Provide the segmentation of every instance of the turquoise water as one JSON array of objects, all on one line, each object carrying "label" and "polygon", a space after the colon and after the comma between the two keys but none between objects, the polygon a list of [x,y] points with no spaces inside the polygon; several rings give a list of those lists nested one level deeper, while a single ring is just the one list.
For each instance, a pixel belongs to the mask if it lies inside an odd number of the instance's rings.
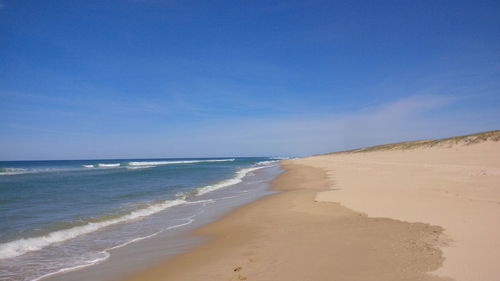
[{"label": "turquoise water", "polygon": [[221,191],[242,185],[256,171],[277,165],[277,160],[269,158],[213,158],[209,159],[150,159],[31,161],[0,162],[0,280],[35,280],[56,272],[98,263],[109,257],[108,250],[176,228],[191,224],[196,218],[196,214],[203,210],[204,206],[251,191],[251,185],[247,185],[247,189],[236,189],[230,194]]}]

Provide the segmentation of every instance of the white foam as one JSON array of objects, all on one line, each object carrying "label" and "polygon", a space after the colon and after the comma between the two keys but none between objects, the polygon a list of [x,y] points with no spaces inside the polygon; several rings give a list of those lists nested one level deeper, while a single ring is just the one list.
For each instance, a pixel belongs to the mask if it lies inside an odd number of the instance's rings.
[{"label": "white foam", "polygon": [[194,216],[188,217],[186,222],[168,227],[164,229],[150,235],[145,236],[136,238],[118,245],[108,248],[100,253],[104,256],[91,260],[87,261],[83,264],[75,266],[65,268],[43,275],[32,280],[33,281],[38,281],[46,278],[51,276],[66,272],[73,271],[90,266],[100,263],[107,259],[111,256],[108,251],[120,248],[139,241],[156,236],[161,233],[165,231],[181,227],[187,225],[191,224],[194,220]]},{"label": "white foam", "polygon": [[120,165],[120,163],[109,163],[111,164],[105,163],[99,163],[98,166],[101,167],[119,167]]},{"label": "white foam", "polygon": [[222,162],[235,161],[234,157],[233,159],[218,159],[198,160],[188,160],[168,161],[135,161],[127,163],[131,166],[142,166],[159,165],[180,164],[204,163],[207,162]]},{"label": "white foam", "polygon": [[255,164],[257,165],[272,165],[280,162],[280,160],[269,160],[267,161],[262,161]]},{"label": "white foam", "polygon": [[90,164],[86,165],[82,165],[83,167],[88,168],[94,168],[94,165]]},{"label": "white foam", "polygon": [[143,240],[149,238],[153,237],[157,235],[162,232],[164,231],[162,230],[160,231],[159,231],[150,235],[145,236],[143,237],[139,237],[123,243],[113,247],[106,249],[106,251],[112,250],[123,247],[130,244]]},{"label": "white foam", "polygon": [[35,173],[52,172],[70,170],[72,169],[66,169],[46,168],[29,169],[21,168],[0,168],[0,175],[10,175],[29,174]]},{"label": "white foam", "polygon": [[130,244],[149,238],[153,237],[167,230],[169,230],[184,226],[192,223],[193,222],[194,222],[193,216],[187,218],[187,222],[172,226],[166,228],[150,235],[145,236],[136,238],[126,242],[110,248],[106,249],[106,251],[112,250],[123,247]]},{"label": "white foam", "polygon": [[[108,258],[112,255],[108,252],[111,250],[117,249],[142,240],[156,236],[161,233],[165,231],[177,228],[191,224],[194,220],[194,215],[186,218],[186,222],[171,226],[161,230],[155,233],[145,236],[136,238],[118,245],[108,248],[101,252],[100,252],[103,256],[95,259],[84,262],[83,264],[65,268],[60,269],[54,272],[49,273],[36,278],[31,281],[38,281],[46,278],[51,276],[66,272],[73,271],[90,266],[100,263]],[[203,201],[208,201],[206,200],[200,200],[202,201],[192,202],[193,203],[199,203]]]},{"label": "white foam", "polygon": [[232,178],[218,182],[218,183],[212,185],[208,185],[197,189],[197,195],[200,195],[216,190],[233,185],[240,183],[245,176],[249,173],[256,170],[264,168],[270,166],[261,166],[257,167],[245,168],[236,172],[236,175]]},{"label": "white foam", "polygon": [[4,168],[0,169],[0,175],[13,175],[29,173],[30,171],[28,169],[18,168]]},{"label": "white foam", "polygon": [[206,200],[190,201],[189,201],[185,203],[186,205],[199,204],[213,203],[216,202],[214,199],[204,199]]},{"label": "white foam", "polygon": [[184,200],[168,200],[161,203],[158,203],[142,209],[137,210],[123,216],[105,221],[99,222],[92,222],[85,225],[52,232],[44,236],[20,239],[5,243],[0,244],[0,259],[10,258],[25,254],[26,252],[36,251],[56,243],[65,241],[81,235],[90,233],[111,225],[128,221],[151,215],[159,212],[171,207],[186,203]]},{"label": "white foam", "polygon": [[136,169],[144,169],[156,167],[157,166],[152,165],[150,166],[127,166],[127,169],[135,170]]},{"label": "white foam", "polygon": [[93,260],[87,261],[86,263],[79,265],[66,268],[63,268],[57,271],[46,274],[32,280],[33,281],[38,281],[54,275],[66,272],[73,271],[90,266],[97,264],[109,258],[110,254],[106,252],[101,252],[105,255],[103,257],[97,258]]}]

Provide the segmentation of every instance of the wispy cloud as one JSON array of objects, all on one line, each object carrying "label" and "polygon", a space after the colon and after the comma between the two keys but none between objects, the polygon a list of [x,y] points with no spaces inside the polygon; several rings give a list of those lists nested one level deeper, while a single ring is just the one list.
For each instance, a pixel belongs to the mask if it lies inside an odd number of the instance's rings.
[{"label": "wispy cloud", "polygon": [[[188,157],[282,155],[308,155],[392,142],[417,139],[444,137],[500,128],[500,113],[481,109],[472,111],[467,107],[462,107],[464,103],[470,103],[470,98],[458,98],[446,95],[416,95],[405,98],[394,100],[380,105],[342,113],[318,113],[314,114],[263,116],[224,118],[199,120],[178,126],[166,123],[155,126],[151,132],[114,131],[90,135],[83,137],[65,133],[60,136],[51,132],[46,136],[43,152],[31,149],[29,143],[21,140],[3,140],[0,152],[12,159],[27,158],[78,158],[157,157]],[[75,145],[92,148],[75,152]],[[18,129],[33,129],[21,125],[17,123]],[[8,147],[16,147],[17,155],[13,150]]]},{"label": "wispy cloud", "polygon": [[4,126],[5,128],[30,132],[35,132],[47,134],[51,134],[55,136],[67,135],[84,136],[89,135],[91,134],[85,132],[79,131],[57,130],[41,128],[41,127],[28,126],[20,124],[14,123],[8,123],[4,124],[0,123],[0,127]]},{"label": "wispy cloud", "polygon": [[[455,97],[442,95],[417,95],[387,103],[379,106],[341,114],[321,114],[306,116],[288,116],[268,118],[241,119],[230,121],[221,121],[176,132],[169,136],[168,143],[172,145],[184,139],[190,140],[183,142],[184,148],[188,147],[192,153],[206,153],[207,148],[214,155],[224,154],[241,155],[266,155],[275,154],[298,155],[308,155],[377,144],[415,139],[441,137],[490,129],[493,123],[484,122],[489,112],[476,113],[479,119],[471,120],[465,120],[466,116],[456,116],[448,109],[464,100]],[[203,150],[195,148],[197,143],[203,143]]]}]

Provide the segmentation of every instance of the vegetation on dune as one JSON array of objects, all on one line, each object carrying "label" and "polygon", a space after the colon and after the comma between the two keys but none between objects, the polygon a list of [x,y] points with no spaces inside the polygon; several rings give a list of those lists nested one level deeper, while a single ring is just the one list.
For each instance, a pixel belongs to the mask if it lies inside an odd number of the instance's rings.
[{"label": "vegetation on dune", "polygon": [[388,144],[379,145],[362,148],[353,149],[351,150],[329,153],[327,154],[346,153],[370,152],[374,151],[395,150],[405,150],[418,148],[425,147],[431,147],[438,146],[447,147],[458,144],[465,145],[469,145],[479,143],[490,140],[491,141],[500,141],[500,130],[493,130],[495,131],[490,131],[466,135],[433,140],[424,140],[410,141]]}]

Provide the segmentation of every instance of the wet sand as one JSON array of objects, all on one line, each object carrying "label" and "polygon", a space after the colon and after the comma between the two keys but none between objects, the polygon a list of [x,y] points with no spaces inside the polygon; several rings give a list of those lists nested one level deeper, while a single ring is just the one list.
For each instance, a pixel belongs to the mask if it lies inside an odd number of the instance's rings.
[{"label": "wet sand", "polygon": [[197,230],[194,234],[208,237],[208,241],[192,250],[160,263],[130,276],[126,281],[185,280],[257,280],[261,281],[292,280],[369,280],[373,281],[402,280],[452,280],[447,278],[438,277],[428,273],[437,270],[443,263],[444,259],[439,247],[445,243],[442,227],[416,222],[412,223],[386,218],[373,218],[352,210],[334,202],[317,202],[316,197],[318,192],[336,192],[335,188],[324,169],[308,165],[302,165],[296,160],[282,161],[283,172],[272,183],[272,188],[282,192],[265,197],[235,210],[221,219]]}]

